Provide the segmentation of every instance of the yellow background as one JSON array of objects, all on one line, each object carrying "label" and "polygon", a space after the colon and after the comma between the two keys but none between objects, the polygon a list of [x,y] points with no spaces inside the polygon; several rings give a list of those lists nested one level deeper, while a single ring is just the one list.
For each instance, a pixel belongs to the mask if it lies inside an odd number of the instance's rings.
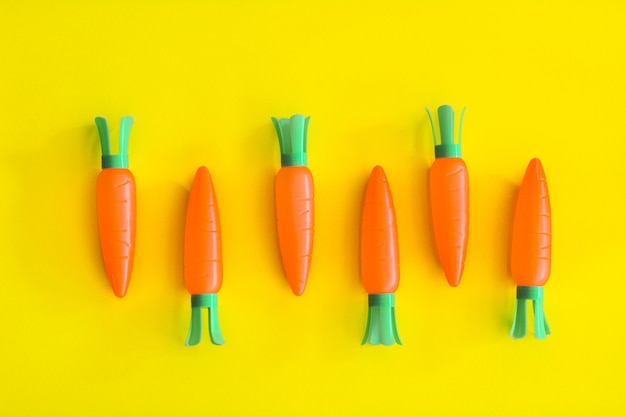
[{"label": "yellow background", "polygon": [[[2,2],[0,6],[0,140],[2,145],[0,226],[1,277],[0,415],[153,416],[197,415],[322,416],[418,415],[431,416],[625,416],[626,282],[623,265],[626,249],[626,174],[624,170],[626,98],[625,2],[407,2],[378,1],[46,2]],[[540,156],[548,177],[553,209],[553,269],[545,294],[545,312],[554,333],[541,343],[530,334],[517,342],[508,337],[514,310],[515,288],[506,263],[514,197],[529,159]],[[470,239],[465,273],[458,289],[448,287],[435,255],[428,214],[427,173],[433,160],[432,137],[424,108],[446,103],[466,110],[463,137],[464,158],[470,171],[471,207]],[[279,148],[269,116],[287,117],[295,112],[310,115],[309,160],[316,184],[316,233],[312,270],[304,297],[293,297],[281,271],[273,215],[273,178],[279,167]],[[359,279],[358,246],[360,209],[367,177],[375,164],[385,167],[395,201],[401,248],[401,282],[396,298],[401,347],[361,346],[368,302]],[[97,115],[108,117],[115,139],[121,115],[135,116],[130,138],[130,164],[138,186],[138,230],[134,272],[127,298],[115,299],[103,270],[96,225],[95,182],[100,169],[100,149],[93,119]],[[212,346],[206,336],[197,348],[184,347],[190,316],[189,297],[182,282],[182,242],[187,196],[197,166],[209,166],[221,209],[225,275],[219,310],[225,346]]]}]

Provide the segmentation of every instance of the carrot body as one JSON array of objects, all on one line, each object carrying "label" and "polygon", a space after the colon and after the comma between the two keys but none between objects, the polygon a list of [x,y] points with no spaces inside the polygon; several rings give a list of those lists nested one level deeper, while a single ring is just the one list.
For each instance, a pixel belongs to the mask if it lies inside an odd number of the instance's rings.
[{"label": "carrot body", "polygon": [[531,160],[528,166],[519,191],[515,212],[512,234],[511,259],[511,273],[517,285],[522,286],[543,286],[548,281],[551,265],[551,210],[547,184],[544,171],[540,160],[536,158]]},{"label": "carrot body", "polygon": [[120,168],[105,169],[99,174],[97,182],[97,205],[99,232],[105,268],[113,290],[117,297],[124,297],[127,291],[133,266],[135,247],[136,225],[136,188],[133,174],[128,169]]},{"label": "carrot body", "polygon": [[209,316],[208,328],[211,340],[214,344],[220,345],[224,343],[219,326],[217,304],[217,292],[221,289],[223,272],[222,261],[221,232],[220,219],[215,192],[208,169],[203,166],[197,170],[192,186],[188,203],[184,242],[184,280],[186,288],[192,296],[192,313],[191,324],[186,344],[189,346],[198,344],[201,339],[201,308],[207,308]]},{"label": "carrot body", "polygon": [[292,290],[296,295],[300,295],[304,292],[310,268],[313,242],[314,211],[313,196],[313,181],[311,172],[306,166],[281,168],[276,177],[275,186],[276,209],[278,236],[282,262],[284,270]]},{"label": "carrot body", "polygon": [[526,300],[532,300],[534,315],[534,328],[536,338],[542,340],[551,333],[543,312],[543,286],[547,281],[550,273],[551,259],[551,210],[547,183],[543,167],[539,159],[533,158],[528,165],[518,195],[513,222],[511,252],[511,273],[517,285],[517,293],[516,310],[511,335],[515,339],[526,336]]},{"label": "carrot body", "polygon": [[[441,139],[441,144],[437,144],[434,123],[428,111],[433,129],[433,136],[435,140],[435,151],[436,159],[431,168],[429,177],[431,214],[433,229],[438,256],[448,283],[453,287],[459,285],[462,275],[466,256],[469,231],[469,179],[466,164],[461,158],[461,133],[458,143],[454,143],[454,112],[450,106],[446,105],[439,107],[438,111]],[[459,126],[462,126],[463,112]]]},{"label": "carrot body", "polygon": [[280,119],[272,118],[278,135],[281,152],[281,163],[282,167],[277,174],[275,181],[275,203],[277,231],[283,269],[293,293],[298,296],[303,294],[306,286],[311,265],[313,242],[314,220],[314,193],[313,178],[306,161],[307,132],[309,118],[297,114],[288,119]]},{"label": "carrot body", "polygon": [[399,260],[398,235],[393,201],[388,181],[383,170],[379,165],[372,170],[366,191],[363,206],[361,225],[361,242],[360,246],[361,274],[363,285],[369,296],[368,318],[365,335],[362,343],[391,345],[395,342],[401,344],[396,325],[394,293],[399,286]]},{"label": "carrot body", "polygon": [[467,249],[469,222],[469,196],[468,187],[469,183],[467,168],[463,160],[459,158],[440,158],[435,160],[431,168],[429,177],[430,185],[431,213],[437,252],[448,283],[452,286],[457,286],[460,282],[464,267]]},{"label": "carrot body", "polygon": [[368,184],[363,205],[361,228],[361,276],[364,287],[368,294],[394,293],[399,286],[399,263],[398,236],[393,201],[388,181],[383,170],[380,166],[375,166],[372,172]]},{"label": "carrot body", "polygon": [[104,263],[109,280],[115,295],[120,298],[125,296],[129,285],[133,264],[135,249],[136,223],[136,189],[134,176],[128,168],[128,158],[127,154],[128,138],[133,119],[127,116],[121,119],[119,154],[111,154],[109,132],[106,119],[97,116],[95,121],[99,132],[102,149],[102,170],[98,177],[96,190],[99,233]]},{"label": "carrot body", "polygon": [[216,293],[221,289],[223,274],[221,240],[220,219],[215,192],[209,172],[206,167],[200,167],[196,173],[190,194],[187,211],[185,232],[184,251],[184,279],[186,287],[190,294]]}]

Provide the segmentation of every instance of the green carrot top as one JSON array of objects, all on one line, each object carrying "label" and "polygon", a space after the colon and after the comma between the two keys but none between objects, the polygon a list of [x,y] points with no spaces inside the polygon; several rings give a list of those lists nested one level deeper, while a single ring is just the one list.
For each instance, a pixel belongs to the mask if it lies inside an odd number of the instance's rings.
[{"label": "green carrot top", "polygon": [[395,296],[392,292],[382,294],[370,294],[368,297],[368,315],[365,334],[361,345],[368,343],[374,345],[382,344],[389,347],[395,343],[402,345],[398,332],[396,321],[395,306]]},{"label": "green carrot top", "polygon": [[279,119],[272,117],[272,121],[275,127],[279,140],[281,155],[281,166],[307,166],[307,135],[308,125],[310,118],[298,114],[290,117],[289,119],[285,118]]},{"label": "green carrot top", "polygon": [[216,345],[223,345],[224,343],[219,324],[217,302],[217,294],[212,293],[208,294],[195,294],[191,296],[192,308],[192,315],[190,328],[186,343],[187,346],[193,346],[200,343],[202,331],[202,320],[201,316],[203,307],[208,309],[208,329],[211,342]]},{"label": "green carrot top", "polygon": [[119,138],[119,154],[111,154],[110,140],[108,124],[106,119],[102,117],[96,117],[95,122],[99,133],[102,150],[102,168],[128,168],[128,141],[130,132],[133,122],[133,118],[130,116],[126,116],[121,119]]},{"label": "green carrot top", "polygon": [[435,126],[430,112],[428,108],[426,108],[431,124],[435,148],[435,158],[448,157],[452,157],[461,158],[461,141],[462,125],[465,108],[463,108],[460,118],[458,143],[454,143],[454,111],[452,107],[448,105],[443,105],[438,108],[438,115],[441,139],[441,143],[437,145],[437,140],[435,130]]},{"label": "green carrot top", "polygon": [[552,333],[545,317],[543,306],[543,298],[544,286],[517,286],[517,292],[516,308],[513,325],[510,334],[515,339],[523,338],[526,334],[527,323],[526,310],[526,301],[531,300],[534,313],[534,330],[536,338],[543,341],[546,337]]}]

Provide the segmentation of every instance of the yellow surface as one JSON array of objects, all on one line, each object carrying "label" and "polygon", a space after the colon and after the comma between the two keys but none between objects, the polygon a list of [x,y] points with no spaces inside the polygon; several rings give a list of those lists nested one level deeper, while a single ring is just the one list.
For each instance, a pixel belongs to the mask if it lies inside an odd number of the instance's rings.
[{"label": "yellow surface", "polygon": [[[343,416],[396,415],[417,416],[625,416],[624,376],[626,372],[625,186],[626,47],[624,2],[507,2],[499,5],[475,2],[241,2],[0,2],[0,119],[2,202],[0,209],[1,296],[0,415],[143,416],[217,415],[222,416]],[[553,209],[553,271],[545,295],[546,314],[554,333],[541,343],[531,335],[517,342],[509,337],[516,290],[507,268],[507,251],[514,196],[530,157],[541,157],[548,177]],[[424,108],[447,103],[466,108],[463,154],[470,171],[471,201],[470,243],[464,276],[459,288],[449,288],[435,258],[427,205],[427,171],[433,160],[432,137]],[[308,288],[301,299],[292,295],[280,269],[273,215],[273,178],[279,166],[278,143],[269,117],[311,114],[309,159],[316,186],[316,229],[314,259]],[[397,296],[398,326],[404,345],[390,348],[359,345],[365,328],[367,297],[360,285],[358,255],[360,207],[368,174],[375,163],[385,167],[395,199],[401,246],[401,281]],[[135,116],[130,142],[130,163],[138,185],[138,229],[135,268],[127,298],[115,299],[104,274],[97,233],[94,192],[101,157],[93,116],[108,116],[115,138],[120,116]],[[212,173],[222,215],[225,279],[219,298],[224,347],[211,346],[206,337],[196,348],[184,347],[190,316],[189,299],[182,282],[182,244],[186,201],[195,169],[204,163]]]}]

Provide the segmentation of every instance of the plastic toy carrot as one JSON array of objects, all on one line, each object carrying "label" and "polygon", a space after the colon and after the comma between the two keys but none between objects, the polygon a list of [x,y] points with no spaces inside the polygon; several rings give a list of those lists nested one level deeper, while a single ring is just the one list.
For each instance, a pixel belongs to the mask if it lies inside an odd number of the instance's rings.
[{"label": "plastic toy carrot", "polygon": [[302,295],[305,289],[310,268],[313,244],[314,216],[314,191],[312,174],[307,166],[307,130],[310,117],[305,117],[301,115],[295,115],[288,119],[282,119],[272,118],[279,139],[281,155],[281,168],[277,174],[275,181],[275,205],[278,236],[283,268],[294,295]]},{"label": "plastic toy carrot", "polygon": [[467,248],[469,224],[469,184],[467,167],[461,157],[461,134],[464,109],[461,113],[458,144],[454,142],[454,113],[451,106],[445,105],[438,108],[438,114],[441,137],[441,143],[437,144],[434,124],[430,111],[426,109],[431,123],[435,146],[435,160],[430,171],[430,194],[431,214],[434,234],[438,256],[448,282],[452,287],[457,286],[460,282],[463,271]]},{"label": "plastic toy carrot", "polygon": [[381,344],[389,346],[395,343],[401,344],[396,324],[395,309],[395,292],[399,284],[399,254],[397,228],[394,207],[390,188],[384,170],[379,166],[375,166],[372,171],[366,190],[362,213],[360,254],[361,262],[361,276],[364,287],[368,294],[368,316],[365,335],[362,344],[369,343],[374,345]]},{"label": "plastic toy carrot", "polygon": [[543,310],[543,294],[544,286],[549,278],[551,263],[551,210],[546,177],[540,160],[536,158],[531,160],[526,170],[518,196],[514,217],[512,235],[511,258],[511,273],[517,285],[517,293],[516,310],[511,335],[515,339],[524,337],[526,333],[526,300],[532,300],[534,315],[534,329],[536,338],[543,340],[550,332]]},{"label": "plastic toy carrot", "polygon": [[186,287],[191,295],[192,312],[191,323],[186,345],[190,346],[198,344],[201,339],[201,329],[202,325],[201,308],[208,308],[208,325],[210,337],[213,344],[222,345],[224,341],[221,334],[218,320],[217,295],[222,285],[223,268],[222,263],[221,232],[219,213],[214,189],[208,169],[203,166],[197,170],[190,194],[187,211],[184,244],[184,279]]},{"label": "plastic toy carrot", "polygon": [[99,230],[101,246],[105,268],[113,290],[117,297],[124,297],[127,291],[133,266],[135,247],[136,225],[136,190],[134,176],[128,168],[128,138],[133,121],[132,117],[126,116],[121,119],[120,132],[119,154],[111,154],[109,132],[106,118],[96,117],[95,122],[99,133],[102,150],[102,170],[97,179],[97,206]]}]

